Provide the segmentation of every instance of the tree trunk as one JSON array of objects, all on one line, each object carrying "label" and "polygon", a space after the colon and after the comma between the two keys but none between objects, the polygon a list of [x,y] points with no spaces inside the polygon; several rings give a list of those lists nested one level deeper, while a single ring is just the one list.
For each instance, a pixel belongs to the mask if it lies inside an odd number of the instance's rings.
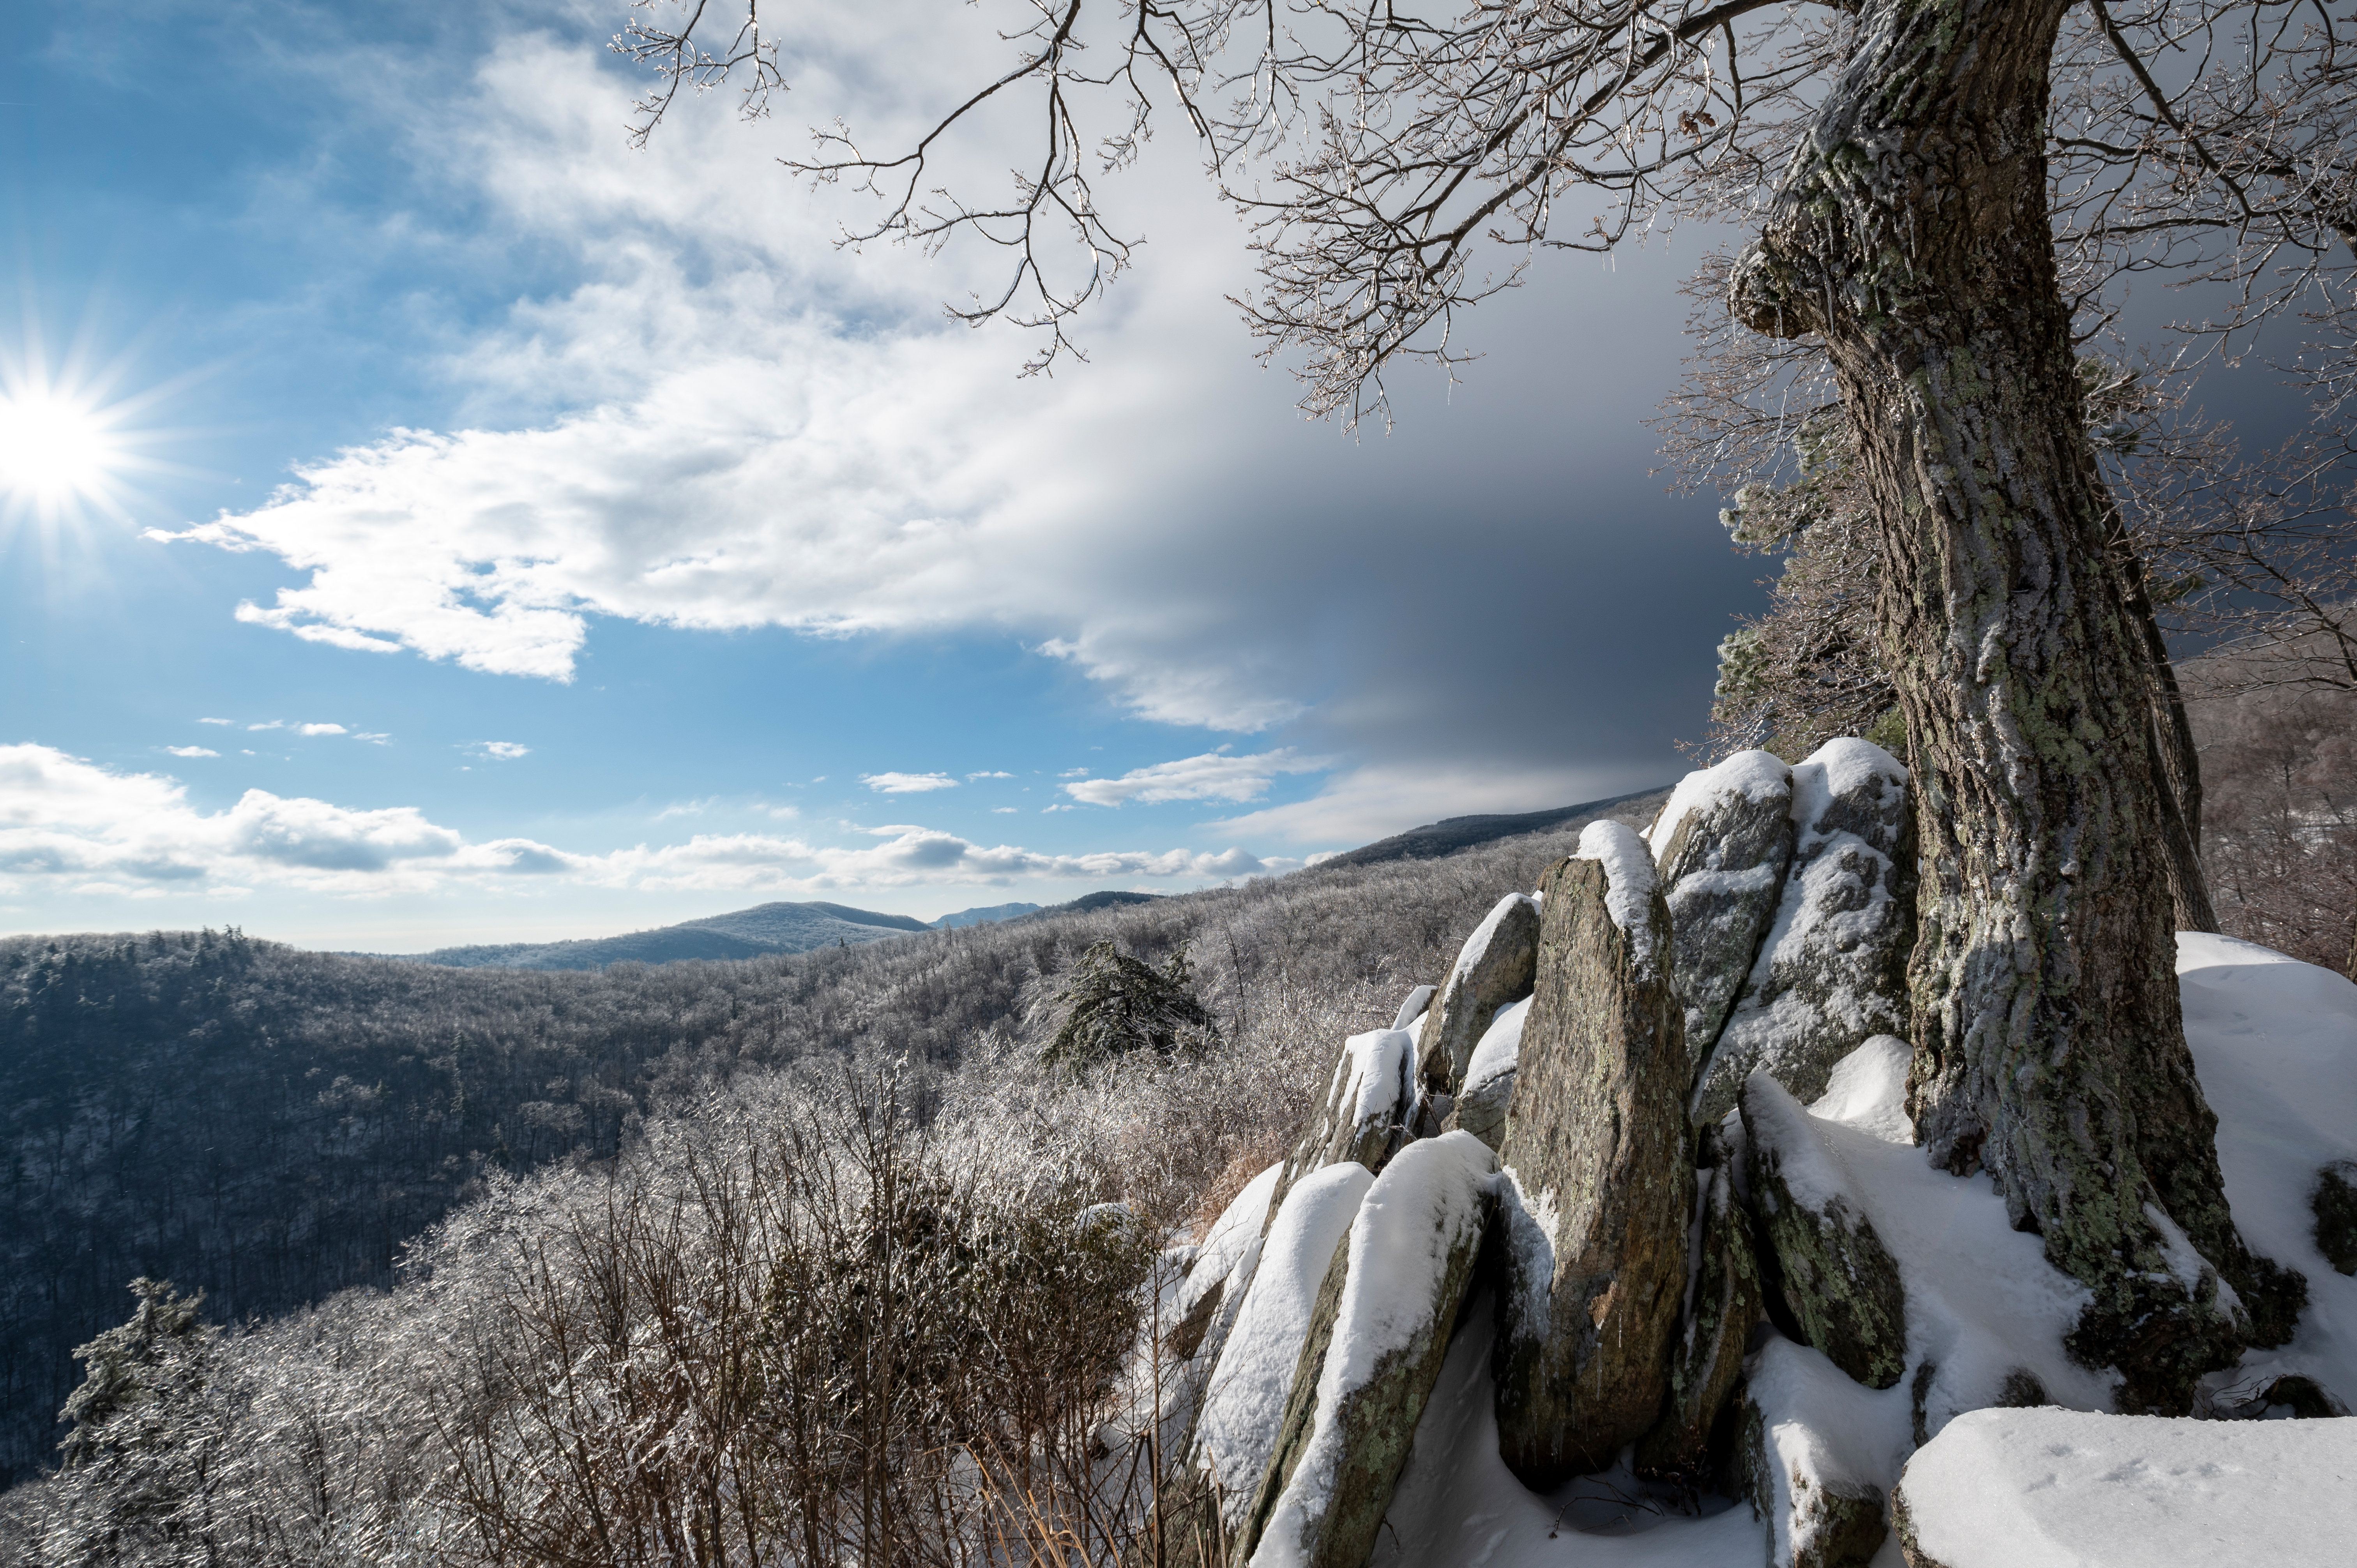
[{"label": "tree trunk", "polygon": [[[1867,0],[1850,61],[1790,166],[1762,236],[1737,266],[1731,303],[1754,330],[1824,337],[1875,495],[1882,563],[1878,623],[1908,726],[1922,859],[1912,987],[1911,1108],[1930,1158],[1959,1175],[1987,1165],[2018,1226],[2042,1234],[2048,1257],[2094,1291],[2072,1348],[2126,1374],[2123,1408],[2183,1410],[2196,1377],[2233,1361],[2254,1325],[2217,1287],[2222,1273],[2271,1328],[2281,1316],[2269,1269],[2243,1248],[2226,1208],[2212,1133],[2181,1031],[2147,650],[2109,551],[2108,499],[2086,441],[2070,321],[2056,282],[2043,156],[2050,59],[2066,0]],[[2186,1262],[2179,1228],[2214,1270]]]}]

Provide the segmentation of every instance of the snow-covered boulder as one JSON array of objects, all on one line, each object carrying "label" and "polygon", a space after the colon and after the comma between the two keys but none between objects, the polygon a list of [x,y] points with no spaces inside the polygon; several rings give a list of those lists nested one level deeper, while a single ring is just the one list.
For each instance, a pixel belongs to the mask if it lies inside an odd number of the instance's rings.
[{"label": "snow-covered boulder", "polygon": [[1886,1486],[1907,1455],[1905,1433],[1893,1423],[1894,1410],[1847,1377],[1821,1353],[1772,1334],[1747,1366],[1738,1428],[1737,1466],[1756,1510],[1770,1525],[1768,1568],[1867,1568],[1889,1534],[1884,1504]]},{"label": "snow-covered boulder", "polygon": [[1584,830],[1578,854],[1547,872],[1535,993],[1520,1037],[1519,1064],[1500,1153],[1502,1275],[1495,1364],[1501,1454],[1525,1482],[1542,1486],[1604,1468],[1656,1423],[1664,1405],[1671,1347],[1685,1287],[1695,1173],[1684,1101],[1691,1074],[1670,966],[1670,920],[1645,844],[1623,824],[1601,821]]},{"label": "snow-covered boulder", "polygon": [[1279,1426],[1277,1444],[1260,1483],[1242,1543],[1254,1568],[1364,1568],[1469,1287],[1492,1203],[1495,1156],[1478,1139],[1459,1130],[1412,1144],[1372,1184],[1321,1284]]},{"label": "snow-covered boulder", "polygon": [[1202,1391],[1188,1474],[1209,1478],[1203,1499],[1220,1511],[1222,1535],[1233,1539],[1243,1530],[1257,1487],[1273,1455],[1323,1282],[1374,1177],[1362,1165],[1347,1161],[1309,1173],[1288,1192],[1260,1245],[1259,1263]]},{"label": "snow-covered boulder", "polygon": [[1688,1050],[1697,1060],[1706,1058],[1752,968],[1761,940],[1777,910],[1793,848],[1792,768],[1765,750],[1746,750],[1681,780],[1649,835],[1675,929],[1673,971],[1684,1005]]},{"label": "snow-covered boulder", "polygon": [[1794,847],[1773,920],[1725,1026],[1702,1069],[1692,1109],[1698,1124],[1716,1122],[1733,1107],[1750,1071],[1764,1068],[1806,1101],[1823,1093],[1832,1064],[1873,1035],[1904,1031],[1907,1019],[1905,965],[1911,940],[1914,868],[1906,768],[1879,748],[1861,739],[1831,740],[1792,770],[1792,818],[1797,829]]},{"label": "snow-covered boulder", "polygon": [[1456,1095],[1464,1082],[1472,1054],[1501,1007],[1528,996],[1533,989],[1540,924],[1537,904],[1530,896],[1514,892],[1499,900],[1465,942],[1452,969],[1425,1015],[1417,1049],[1419,1069],[1426,1093]]},{"label": "snow-covered boulder", "polygon": [[1908,1349],[1905,1293],[1897,1263],[1882,1242],[1842,1163],[1823,1145],[1816,1122],[1781,1085],[1763,1070],[1754,1072],[1744,1086],[1740,1113],[1749,1148],[1749,1186],[1777,1268],[1780,1295],[1809,1341],[1851,1378],[1873,1389],[1889,1389],[1900,1380]]},{"label": "snow-covered boulder", "polygon": [[2319,1564],[2357,1559],[2357,1421],[2225,1422],[2089,1413],[2055,1409],[1991,1410],[1962,1415],[1912,1457],[1892,1495],[1893,1521],[1910,1568],[2242,1568],[2245,1564]]},{"label": "snow-covered boulder", "polygon": [[1500,1147],[1518,1069],[1522,1032],[1530,1011],[1531,997],[1501,1007],[1472,1052],[1451,1112],[1451,1124],[1474,1133],[1493,1150]]},{"label": "snow-covered boulder", "polygon": [[1736,1195],[1731,1157],[1722,1147],[1716,1164],[1703,1171],[1696,1196],[1697,1212],[1691,1226],[1686,1291],[1670,1364],[1668,1402],[1660,1423],[1638,1444],[1634,1465],[1642,1475],[1680,1477],[1691,1484],[1705,1478],[1711,1431],[1738,1380],[1750,1336],[1764,1309],[1749,1218]]},{"label": "snow-covered boulder", "polygon": [[1346,1039],[1319,1111],[1288,1158],[1280,1196],[1309,1172],[1342,1161],[1354,1161],[1377,1173],[1410,1136],[1419,1098],[1415,1079],[1415,1033],[1406,1029],[1377,1029]]},{"label": "snow-covered boulder", "polygon": [[1186,1268],[1174,1302],[1176,1321],[1166,1335],[1166,1354],[1174,1361],[1209,1367],[1217,1361],[1227,1334],[1248,1291],[1260,1257],[1273,1200],[1283,1169],[1282,1163],[1271,1165],[1252,1179],[1215,1220]]},{"label": "snow-covered boulder", "polygon": [[2357,1161],[2337,1160],[2320,1167],[2309,1205],[2315,1219],[2314,1233],[2318,1251],[2338,1273],[2357,1275]]}]

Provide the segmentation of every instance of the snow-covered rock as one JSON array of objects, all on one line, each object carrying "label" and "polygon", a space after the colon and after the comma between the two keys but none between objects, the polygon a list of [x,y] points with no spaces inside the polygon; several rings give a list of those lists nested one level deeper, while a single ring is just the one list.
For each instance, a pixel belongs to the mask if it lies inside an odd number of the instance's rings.
[{"label": "snow-covered rock", "polygon": [[1457,1094],[1466,1080],[1472,1054],[1501,1007],[1527,997],[1533,988],[1540,921],[1537,903],[1529,896],[1514,892],[1499,900],[1465,942],[1449,973],[1426,1014],[1417,1048],[1419,1069],[1427,1094]]},{"label": "snow-covered rock", "polygon": [[1388,1165],[1369,1188],[1321,1286],[1282,1419],[1278,1444],[1260,1484],[1243,1542],[1254,1568],[1361,1568],[1367,1562],[1468,1291],[1492,1202],[1495,1157],[1478,1139],[1460,1130],[1413,1144]]},{"label": "snow-covered rock", "polygon": [[1198,1363],[1206,1369],[1217,1361],[1227,1335],[1246,1295],[1261,1255],[1274,1196],[1283,1170],[1282,1163],[1270,1165],[1249,1182],[1215,1220],[1188,1266],[1176,1299],[1177,1322],[1165,1339],[1169,1349],[1181,1363]]},{"label": "snow-covered rock", "polygon": [[1454,1124],[1472,1133],[1494,1150],[1502,1141],[1506,1113],[1512,1101],[1518,1067],[1522,1032],[1530,1012],[1531,997],[1501,1008],[1473,1051],[1452,1110]]},{"label": "snow-covered rock", "polygon": [[1869,1393],[1819,1352],[1772,1334],[1748,1364],[1740,1411],[1738,1465],[1756,1510],[1770,1525],[1768,1568],[1867,1568],[1889,1534],[1884,1504],[1887,1487],[1910,1450],[1902,1407]]},{"label": "snow-covered rock", "polygon": [[1792,770],[1791,816],[1796,829],[1795,845],[1774,917],[1736,1003],[1700,1074],[1692,1110],[1698,1124],[1715,1122],[1734,1106],[1748,1075],[1763,1067],[1805,1101],[1822,1094],[1832,1065],[1871,1036],[1902,1030],[1906,1024],[1905,962],[1912,934],[1912,878],[1907,770],[1881,749],[1861,739],[1831,740]]},{"label": "snow-covered rock", "polygon": [[1260,1245],[1259,1263],[1200,1395],[1190,1471],[1207,1476],[1228,1537],[1243,1530],[1255,1493],[1275,1447],[1322,1283],[1374,1178],[1362,1165],[1347,1161],[1308,1173],[1288,1192]]},{"label": "snow-covered rock", "polygon": [[1894,1519],[1910,1568],[2240,1568],[2246,1564],[2319,1564],[2357,1560],[2357,1421],[2225,1422],[2086,1413],[2056,1409],[1991,1410],[1962,1415],[1911,1458],[1892,1497]]},{"label": "snow-covered rock", "polygon": [[1687,1284],[1671,1358],[1668,1401],[1660,1422],[1638,1444],[1634,1462],[1641,1474],[1681,1477],[1692,1485],[1705,1479],[1711,1432],[1739,1377],[1749,1338],[1762,1314],[1764,1305],[1749,1218],[1736,1195],[1731,1155],[1722,1148],[1715,1165],[1701,1173],[1690,1236]]},{"label": "snow-covered rock", "polygon": [[1620,823],[1590,824],[1575,856],[1547,873],[1535,993],[1519,1041],[1518,1067],[1501,1149],[1501,1282],[1496,1357],[1498,1422],[1506,1462],[1527,1481],[1544,1486],[1607,1467],[1660,1418],[1685,1283],[1695,1175],[1684,1101],[1690,1076],[1681,1012],[1669,974],[1669,918],[1641,841]]},{"label": "snow-covered rock", "polygon": [[1377,1029],[1349,1037],[1343,1045],[1320,1110],[1289,1157],[1279,1187],[1280,1196],[1310,1171],[1349,1159],[1376,1173],[1411,1136],[1410,1126],[1416,1113],[1415,1033],[1403,1029]]},{"label": "snow-covered rock", "polygon": [[1685,1029],[1690,1055],[1706,1058],[1753,966],[1763,936],[1776,913],[1794,843],[1792,768],[1766,751],[1748,750],[1682,779],[1649,835],[1674,920],[1674,972],[1685,1008]]},{"label": "snow-covered rock", "polygon": [[1883,1244],[1842,1162],[1825,1147],[1815,1120],[1765,1070],[1754,1072],[1744,1086],[1740,1111],[1749,1150],[1749,1187],[1776,1265],[1780,1296],[1810,1343],[1854,1380],[1873,1389],[1887,1389],[1900,1381],[1908,1348],[1905,1294],[1897,1263]]}]

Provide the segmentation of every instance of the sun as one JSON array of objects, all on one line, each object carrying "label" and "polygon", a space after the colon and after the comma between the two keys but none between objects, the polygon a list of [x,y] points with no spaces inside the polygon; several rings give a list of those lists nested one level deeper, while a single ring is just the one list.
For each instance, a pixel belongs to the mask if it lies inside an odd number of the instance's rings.
[{"label": "sun", "polygon": [[0,491],[45,508],[76,499],[97,499],[104,495],[124,455],[111,437],[106,414],[83,403],[44,390],[26,390],[0,395]]}]

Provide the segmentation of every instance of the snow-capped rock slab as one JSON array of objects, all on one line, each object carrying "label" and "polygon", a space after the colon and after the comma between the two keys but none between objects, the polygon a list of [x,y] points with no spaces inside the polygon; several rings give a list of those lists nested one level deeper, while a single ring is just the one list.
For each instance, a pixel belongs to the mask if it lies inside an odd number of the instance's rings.
[{"label": "snow-capped rock slab", "polygon": [[1279,1188],[1280,1197],[1309,1172],[1342,1161],[1354,1161],[1377,1173],[1410,1136],[1409,1124],[1416,1110],[1415,1033],[1403,1029],[1380,1029],[1348,1037],[1338,1059],[1321,1109],[1289,1157]]},{"label": "snow-capped rock slab", "polygon": [[1528,895],[1513,893],[1499,900],[1465,942],[1450,972],[1425,1015],[1417,1049],[1419,1070],[1427,1094],[1458,1094],[1465,1080],[1472,1054],[1501,1007],[1529,996],[1533,988],[1540,924],[1537,902]]},{"label": "snow-capped rock slab", "polygon": [[1452,1110],[1453,1124],[1475,1134],[1494,1150],[1500,1146],[1518,1071],[1521,1037],[1533,999],[1526,998],[1499,1009],[1495,1018],[1474,1049]]},{"label": "snow-capped rock slab", "polygon": [[1468,1292],[1492,1202],[1495,1157],[1477,1138],[1459,1130],[1410,1144],[1374,1179],[1321,1285],[1272,1456],[1242,1540],[1252,1568],[1364,1568]]},{"label": "snow-capped rock slab", "polygon": [[1817,1122],[1765,1070],[1754,1072],[1744,1086],[1741,1113],[1749,1151],[1749,1186],[1780,1275],[1780,1294],[1810,1342],[1855,1380],[1873,1389],[1888,1389],[1899,1381],[1907,1361],[1906,1297],[1898,1264],[1881,1240],[1846,1166],[1822,1144]]},{"label": "snow-capped rock slab", "polygon": [[1907,1562],[1913,1568],[2241,1568],[2247,1564],[2322,1564],[2357,1560],[2357,1420],[2218,1422],[2039,1410],[1980,1410],[1959,1417],[1910,1459],[1893,1495],[1894,1520]]},{"label": "snow-capped rock slab", "polygon": [[1195,1429],[1192,1470],[1209,1476],[1228,1537],[1241,1532],[1275,1448],[1322,1283],[1374,1177],[1362,1165],[1347,1161],[1308,1174],[1286,1196],[1261,1243],[1258,1265],[1203,1389]]},{"label": "snow-capped rock slab", "polygon": [[1669,973],[1670,920],[1641,840],[1621,823],[1595,822],[1583,832],[1580,854],[1547,872],[1535,993],[1521,1036],[1517,1073],[1501,1148],[1500,1218],[1504,1277],[1498,1299],[1498,1420],[1504,1459],[1529,1484],[1544,1487],[1610,1466],[1622,1448],[1642,1437],[1661,1417],[1687,1273],[1695,1176],[1684,1099],[1691,1070],[1683,1042],[1683,1016]]},{"label": "snow-capped rock slab", "polygon": [[1741,1399],[1737,1466],[1754,1507],[1770,1526],[1768,1568],[1867,1568],[1888,1539],[1885,1490],[1909,1451],[1903,1405],[1860,1387],[1821,1353],[1772,1334],[1748,1364]]},{"label": "snow-capped rock slab", "polygon": [[1706,1058],[1753,967],[1755,957],[1780,904],[1785,875],[1793,853],[1792,768],[1769,752],[1748,749],[1681,780],[1649,836],[1674,921],[1674,973],[1685,1007],[1685,1033],[1691,1056]]},{"label": "snow-capped rock slab", "polygon": [[1913,930],[1913,867],[1907,769],[1881,749],[1864,740],[1846,738],[1829,742],[1792,770],[1792,815],[1797,836],[1775,916],[1742,989],[1701,1073],[1692,1109],[1697,1123],[1715,1122],[1735,1105],[1744,1080],[1756,1069],[1765,1069],[1806,1102],[1823,1093],[1833,1064],[1871,1036],[1902,1032],[1907,1025],[1905,966]]}]

